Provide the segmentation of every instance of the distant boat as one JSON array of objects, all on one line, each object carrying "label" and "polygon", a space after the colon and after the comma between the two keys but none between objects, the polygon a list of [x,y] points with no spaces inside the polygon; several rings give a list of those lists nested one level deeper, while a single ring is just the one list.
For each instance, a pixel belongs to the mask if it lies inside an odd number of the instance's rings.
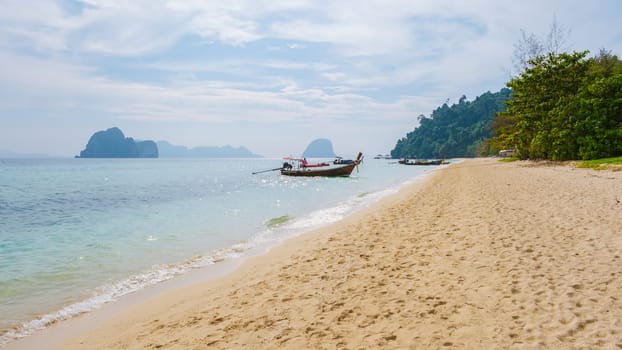
[{"label": "distant boat", "polygon": [[398,161],[399,164],[410,165],[438,165],[447,164],[447,163],[444,159],[436,160],[420,160],[416,159],[414,160],[410,160],[405,158],[403,159]]},{"label": "distant boat", "polygon": [[335,166],[302,167],[300,159],[286,158],[286,160],[290,160],[295,162],[294,166],[286,161],[280,170],[282,175],[289,176],[301,176],[310,177],[314,176],[329,177],[346,177],[350,175],[355,167],[361,163],[363,155],[359,151],[357,158],[352,163]]},{"label": "distant boat", "polygon": [[375,156],[374,155],[374,159],[392,159],[392,156],[387,154],[385,155],[379,154]]}]

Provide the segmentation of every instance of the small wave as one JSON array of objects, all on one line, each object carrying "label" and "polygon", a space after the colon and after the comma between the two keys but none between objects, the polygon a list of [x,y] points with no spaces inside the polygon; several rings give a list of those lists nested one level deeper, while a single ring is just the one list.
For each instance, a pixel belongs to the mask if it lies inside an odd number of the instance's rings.
[{"label": "small wave", "polygon": [[289,224],[288,227],[295,229],[310,229],[332,223],[338,221],[344,217],[346,213],[353,209],[354,203],[350,202],[346,202],[339,205],[332,207],[315,211],[304,217]]},{"label": "small wave", "polygon": [[288,215],[284,215],[282,216],[276,217],[268,220],[264,222],[264,225],[269,228],[271,228],[279,226],[291,220],[293,218]]},{"label": "small wave", "polygon": [[124,296],[168,280],[194,269],[205,267],[227,259],[241,256],[244,252],[252,247],[252,242],[242,242],[227,248],[218,250],[208,256],[198,256],[178,264],[155,266],[152,270],[131,276],[118,282],[100,287],[94,291],[93,295],[85,300],[74,303],[54,312],[50,313],[7,330],[0,330],[0,348],[10,342],[30,335],[51,325],[95,310],[110,302],[115,301]]}]

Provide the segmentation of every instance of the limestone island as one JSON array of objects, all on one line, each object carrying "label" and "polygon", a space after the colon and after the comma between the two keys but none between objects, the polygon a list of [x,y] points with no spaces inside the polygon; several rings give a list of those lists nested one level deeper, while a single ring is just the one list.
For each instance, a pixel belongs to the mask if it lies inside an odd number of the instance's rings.
[{"label": "limestone island", "polygon": [[79,156],[75,158],[158,158],[158,147],[156,143],[150,140],[142,141],[136,141],[130,137],[126,137],[119,128],[115,127],[103,131],[99,131],[93,134],[89,140],[85,149],[81,151]]},{"label": "limestone island", "polygon": [[319,138],[314,140],[308,145],[306,149],[303,153],[302,156],[306,158],[330,158],[336,156],[333,147],[332,142],[328,139],[323,138]]}]

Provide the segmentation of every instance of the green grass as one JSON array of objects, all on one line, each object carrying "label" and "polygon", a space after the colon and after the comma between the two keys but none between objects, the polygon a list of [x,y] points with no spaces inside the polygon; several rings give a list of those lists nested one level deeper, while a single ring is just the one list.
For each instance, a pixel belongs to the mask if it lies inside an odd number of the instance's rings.
[{"label": "green grass", "polygon": [[622,165],[622,156],[618,157],[590,160],[582,161],[576,164],[578,168],[590,168],[598,170],[602,170],[610,168],[610,165]]},{"label": "green grass", "polygon": [[512,162],[520,160],[518,157],[509,157],[505,158],[499,159],[500,162]]}]

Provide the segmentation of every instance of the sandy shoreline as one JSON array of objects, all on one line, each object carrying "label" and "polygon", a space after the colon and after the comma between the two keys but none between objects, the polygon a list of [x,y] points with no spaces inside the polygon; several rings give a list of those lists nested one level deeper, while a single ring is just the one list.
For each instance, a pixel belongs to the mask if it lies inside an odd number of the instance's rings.
[{"label": "sandy shoreline", "polygon": [[292,239],[265,255],[252,258],[233,273],[213,281],[161,295],[127,309],[94,330],[82,334],[58,348],[67,349],[138,349],[153,348],[182,349],[213,348],[452,348],[622,348],[622,173],[560,167],[535,167],[525,163],[501,163],[485,158],[456,164],[430,175],[422,184],[417,184],[329,227]]}]

